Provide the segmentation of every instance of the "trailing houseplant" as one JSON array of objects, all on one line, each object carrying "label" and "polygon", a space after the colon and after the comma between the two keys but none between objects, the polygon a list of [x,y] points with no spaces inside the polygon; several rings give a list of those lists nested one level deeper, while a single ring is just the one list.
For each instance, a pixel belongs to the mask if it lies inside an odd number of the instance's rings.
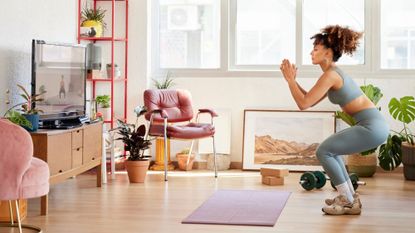
[{"label": "trailing houseplant", "polygon": [[401,145],[402,155],[402,162],[404,165],[404,175],[406,179],[411,180],[415,180],[415,141],[414,143],[415,135],[411,131],[408,125],[415,121],[415,100],[413,96],[405,96],[399,99],[393,97],[388,104],[389,112],[394,119],[399,121],[403,123],[403,129],[398,132],[394,132],[399,135],[402,141]]},{"label": "trailing houseplant", "polygon": [[[28,91],[21,85],[17,83],[17,87],[21,90],[20,96],[24,99],[24,101],[14,105],[7,110],[4,116],[13,122],[23,127],[29,131],[36,131],[39,126],[39,113],[44,111],[38,109],[34,107],[36,102],[44,101],[41,97],[46,91],[43,90],[42,92],[38,94],[30,95]],[[16,110],[17,107],[21,107]]]},{"label": "trailing houseplant", "polygon": [[145,152],[151,144],[151,140],[146,137],[146,128],[144,124],[138,125],[138,120],[140,116],[144,115],[148,110],[144,107],[136,107],[134,111],[136,115],[136,120],[135,124],[126,123],[120,120],[117,120],[118,129],[118,133],[122,136],[115,140],[121,140],[124,144],[125,151],[128,151],[126,166],[130,182],[135,183],[140,183],[144,182],[145,177],[149,164],[149,160],[150,156],[145,154]]},{"label": "trailing houseplant", "polygon": [[90,8],[86,6],[82,9],[81,16],[82,21],[81,26],[83,27],[87,27],[91,29],[90,33],[89,31],[89,36],[94,37],[101,37],[104,29],[106,28],[106,24],[104,20],[106,10],[99,7],[95,9]]},{"label": "trailing houseplant", "polygon": [[[376,171],[377,164],[376,153],[377,147],[366,151],[359,153],[347,156],[346,158],[346,162],[349,172],[357,173],[361,177],[371,177]],[[374,104],[376,106],[379,101],[383,96],[381,90],[377,87],[371,84],[367,84],[369,85],[364,85],[360,87],[363,92]],[[338,111],[335,113],[335,117],[342,120],[351,127],[357,124],[353,117],[346,113],[342,111]],[[380,106],[378,109],[380,110]]]}]

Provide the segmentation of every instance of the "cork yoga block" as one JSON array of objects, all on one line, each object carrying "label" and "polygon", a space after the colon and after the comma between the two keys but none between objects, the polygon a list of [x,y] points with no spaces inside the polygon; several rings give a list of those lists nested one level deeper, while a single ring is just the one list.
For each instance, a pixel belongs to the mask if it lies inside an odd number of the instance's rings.
[{"label": "cork yoga block", "polygon": [[261,175],[264,176],[282,177],[288,176],[289,172],[289,170],[287,169],[279,169],[265,168],[261,168],[260,171]]},{"label": "cork yoga block", "polygon": [[272,186],[283,185],[284,183],[284,177],[265,176],[262,176],[262,182],[263,184]]}]

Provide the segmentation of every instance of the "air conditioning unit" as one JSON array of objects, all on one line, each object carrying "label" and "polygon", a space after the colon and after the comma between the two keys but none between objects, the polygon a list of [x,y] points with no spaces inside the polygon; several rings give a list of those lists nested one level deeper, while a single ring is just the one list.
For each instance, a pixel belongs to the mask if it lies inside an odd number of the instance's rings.
[{"label": "air conditioning unit", "polygon": [[170,30],[190,30],[198,30],[200,29],[200,25],[198,21],[199,17],[198,16],[199,14],[197,5],[175,5],[171,6],[168,6],[167,11],[167,29]]}]

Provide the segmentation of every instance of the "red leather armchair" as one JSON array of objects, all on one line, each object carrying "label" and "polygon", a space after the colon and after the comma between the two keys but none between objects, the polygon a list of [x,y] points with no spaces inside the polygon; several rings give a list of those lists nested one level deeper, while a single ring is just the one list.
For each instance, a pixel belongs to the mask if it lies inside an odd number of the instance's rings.
[{"label": "red leather armchair", "polygon": [[[191,122],[194,115],[191,100],[191,96],[189,92],[185,90],[176,90],[164,89],[150,90],[151,89],[144,91],[144,105],[147,107],[148,111],[145,116],[149,123],[149,129],[148,136],[164,137],[164,145],[165,181],[167,181],[167,138],[192,140],[192,145],[188,155],[191,155],[194,140],[208,137],[212,137],[214,157],[214,165],[215,179],[217,176],[216,157],[215,140],[214,141],[215,128],[213,124],[213,118],[218,116],[212,109],[199,109],[196,118],[196,122]],[[211,118],[211,123],[198,123],[199,114],[210,114]],[[185,124],[174,124],[180,122],[189,122]]]}]

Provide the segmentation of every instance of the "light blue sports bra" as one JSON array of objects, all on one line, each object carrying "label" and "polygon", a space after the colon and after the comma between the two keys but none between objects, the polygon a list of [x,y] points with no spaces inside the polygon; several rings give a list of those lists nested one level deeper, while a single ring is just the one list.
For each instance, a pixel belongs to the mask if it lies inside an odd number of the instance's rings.
[{"label": "light blue sports bra", "polygon": [[342,77],[343,81],[343,85],[340,89],[336,90],[332,90],[330,89],[327,94],[328,95],[328,99],[334,104],[338,104],[342,107],[363,94],[363,93],[360,88],[350,77],[337,67],[334,67],[335,71]]}]

